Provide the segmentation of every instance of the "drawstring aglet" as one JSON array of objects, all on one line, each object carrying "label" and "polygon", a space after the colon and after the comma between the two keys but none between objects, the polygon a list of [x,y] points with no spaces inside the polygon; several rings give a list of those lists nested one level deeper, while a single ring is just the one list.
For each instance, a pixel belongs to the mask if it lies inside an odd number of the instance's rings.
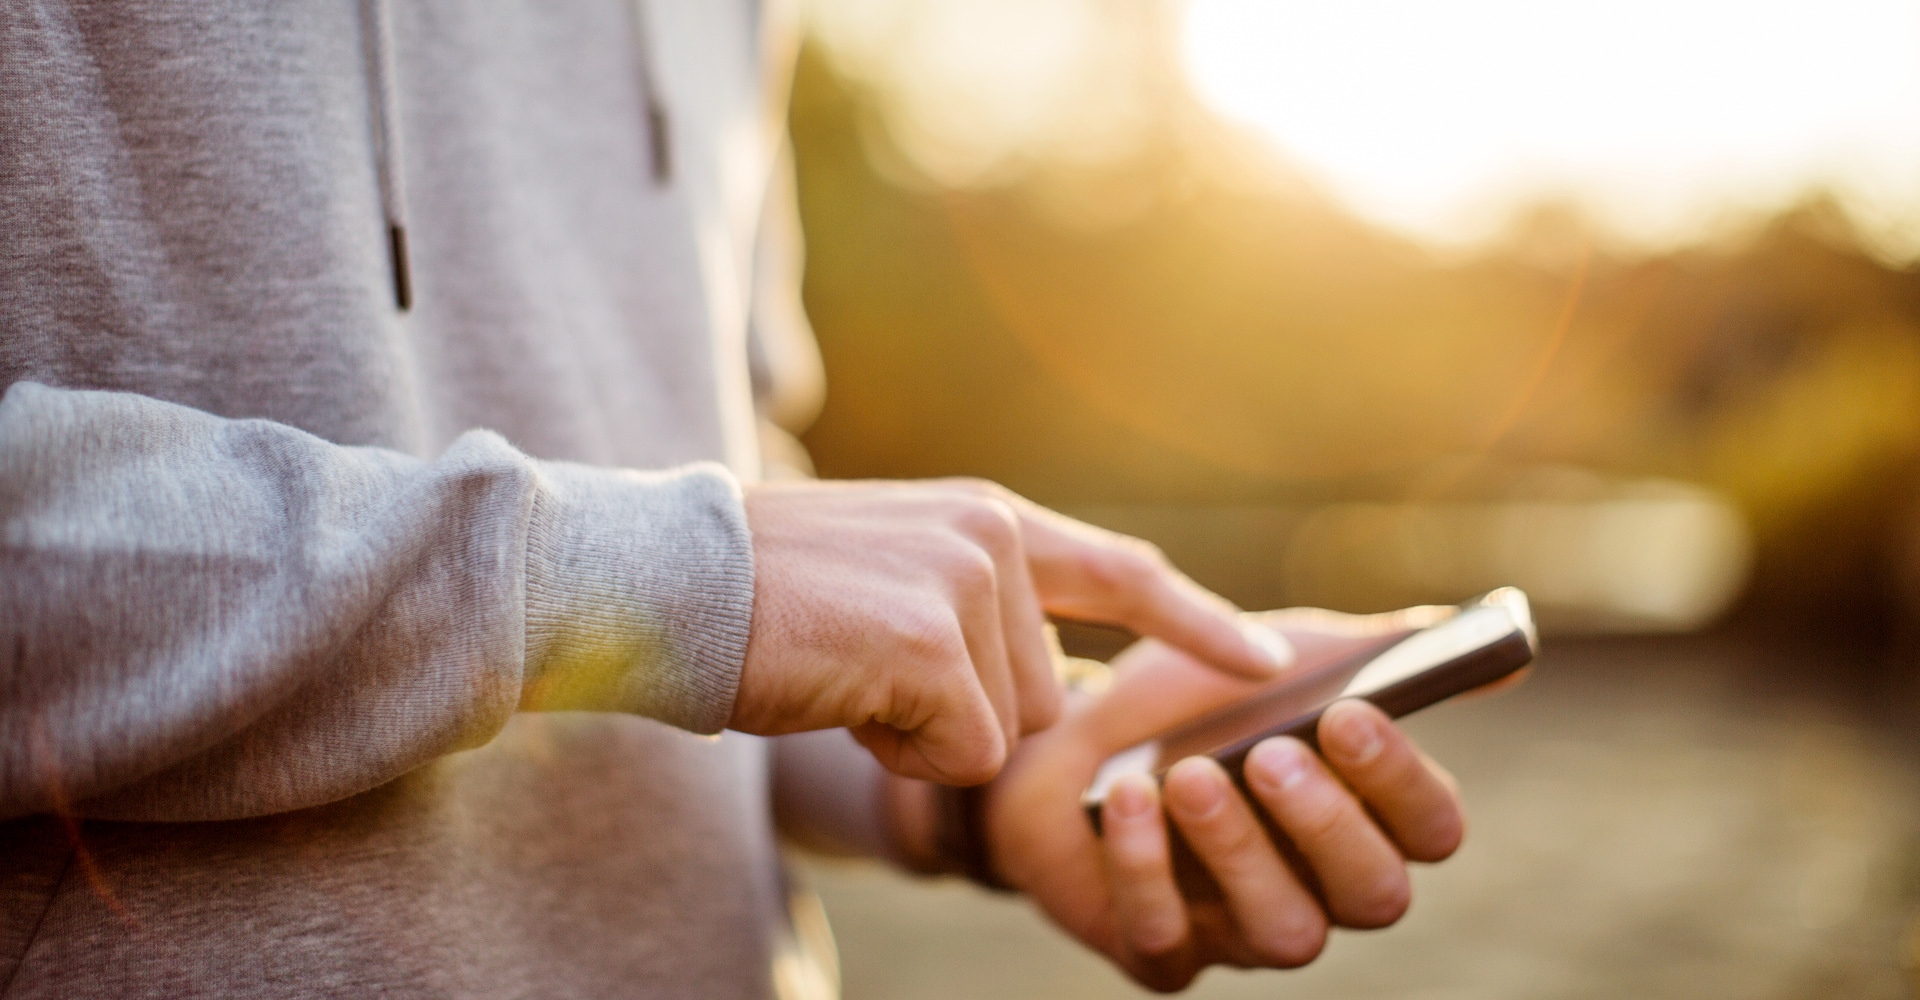
[{"label": "drawstring aglet", "polygon": [[398,224],[389,224],[389,231],[395,295],[398,309],[403,312],[410,311],[413,299],[411,284],[410,263],[406,229]]},{"label": "drawstring aglet", "polygon": [[666,110],[659,102],[650,100],[647,105],[646,112],[650,142],[652,174],[656,183],[664,185],[672,180],[672,161],[669,124]]}]

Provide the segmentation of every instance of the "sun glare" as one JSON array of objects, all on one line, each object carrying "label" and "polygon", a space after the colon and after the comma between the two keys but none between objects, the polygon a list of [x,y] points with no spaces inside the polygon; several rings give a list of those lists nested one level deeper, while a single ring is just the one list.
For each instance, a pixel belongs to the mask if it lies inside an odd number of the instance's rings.
[{"label": "sun glare", "polygon": [[1197,90],[1218,112],[1260,128],[1291,158],[1367,217],[1429,240],[1456,244],[1487,237],[1527,200],[1569,196],[1587,205],[1614,233],[1643,244],[1663,245],[1699,236],[1730,216],[1778,207],[1816,187],[1831,189],[1889,254],[1920,257],[1920,3],[1915,0],[1613,0],[1607,4],[1518,0],[1192,0],[1185,21],[1184,56]]}]

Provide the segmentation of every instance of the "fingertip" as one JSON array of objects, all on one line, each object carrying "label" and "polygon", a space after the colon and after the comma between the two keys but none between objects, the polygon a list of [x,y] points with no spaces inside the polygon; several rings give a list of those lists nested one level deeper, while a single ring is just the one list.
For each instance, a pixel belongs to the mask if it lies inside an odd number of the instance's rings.
[{"label": "fingertip", "polygon": [[1170,966],[1165,960],[1151,959],[1142,956],[1131,963],[1122,963],[1128,972],[1140,986],[1155,993],[1169,995],[1185,991],[1193,982],[1201,971],[1198,966],[1185,963]]},{"label": "fingertip", "polygon": [[1290,670],[1297,660],[1297,652],[1285,636],[1250,619],[1237,617],[1235,612],[1196,608],[1193,618],[1186,622],[1183,632],[1167,630],[1156,637],[1180,648],[1219,673],[1242,680],[1262,683],[1271,681]]},{"label": "fingertip", "polygon": [[1364,767],[1378,762],[1386,750],[1391,721],[1378,707],[1359,699],[1344,699],[1333,704],[1324,712],[1317,728],[1321,749],[1338,764],[1350,767]]},{"label": "fingertip", "polygon": [[1226,805],[1229,790],[1225,774],[1217,763],[1206,757],[1190,757],[1176,763],[1167,773],[1164,779],[1165,798],[1169,810],[1182,820],[1203,820],[1213,815]]},{"label": "fingertip", "polygon": [[1376,929],[1390,926],[1402,918],[1410,908],[1412,897],[1411,883],[1404,868],[1397,868],[1369,891],[1359,894],[1359,898],[1349,901],[1343,916],[1346,924],[1356,929]]},{"label": "fingertip", "polygon": [[1131,948],[1136,954],[1149,959],[1163,959],[1180,950],[1187,936],[1187,925],[1183,913],[1176,919],[1170,914],[1156,919],[1143,919],[1134,925],[1129,934]]},{"label": "fingertip", "polygon": [[1262,961],[1276,968],[1297,968],[1309,964],[1323,952],[1328,940],[1331,927],[1323,912],[1315,906],[1293,908],[1297,917],[1275,922],[1271,931],[1261,937],[1249,939],[1249,943]]},{"label": "fingertip", "polygon": [[1404,851],[1410,860],[1428,863],[1444,861],[1458,852],[1466,839],[1467,825],[1465,811],[1456,798],[1436,815],[1430,819],[1422,830],[1402,837]]},{"label": "fingertip", "polygon": [[1297,659],[1297,651],[1284,634],[1257,621],[1241,617],[1236,622],[1238,629],[1250,652],[1249,659],[1266,674],[1276,674],[1291,668]]},{"label": "fingertip", "polygon": [[1310,776],[1312,752],[1300,741],[1291,737],[1273,737],[1258,743],[1249,754],[1245,766],[1245,772],[1249,781],[1262,790],[1275,795],[1292,791]]},{"label": "fingertip", "polygon": [[1127,774],[1118,778],[1110,788],[1104,806],[1107,818],[1122,822],[1132,822],[1146,816],[1156,804],[1157,788],[1151,777],[1141,774]]},{"label": "fingertip", "polygon": [[1338,714],[1355,714],[1378,722],[1391,724],[1392,719],[1378,706],[1360,697],[1346,697],[1335,701],[1329,705],[1322,717]]}]

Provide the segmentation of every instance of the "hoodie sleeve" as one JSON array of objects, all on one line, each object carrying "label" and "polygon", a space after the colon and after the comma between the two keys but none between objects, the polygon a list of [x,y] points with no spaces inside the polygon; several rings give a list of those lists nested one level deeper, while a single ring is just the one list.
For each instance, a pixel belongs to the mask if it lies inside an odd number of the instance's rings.
[{"label": "hoodie sleeve", "polygon": [[318,805],[374,787],[440,755],[486,743],[517,709],[580,709],[630,711],[698,732],[718,731],[730,714],[751,621],[752,551],[736,482],[718,465],[645,473],[532,460],[489,432],[467,433],[433,462],[382,449],[337,446],[279,423],[222,418],[132,394],[61,390],[19,382],[0,401],[0,819],[53,809],[99,818],[181,820],[236,818]]}]

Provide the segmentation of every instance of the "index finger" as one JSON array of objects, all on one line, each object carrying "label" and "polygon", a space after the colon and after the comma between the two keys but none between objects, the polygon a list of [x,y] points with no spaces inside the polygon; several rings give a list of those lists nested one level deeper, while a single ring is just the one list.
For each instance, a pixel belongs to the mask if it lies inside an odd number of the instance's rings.
[{"label": "index finger", "polygon": [[1085,524],[1023,501],[1016,506],[1022,521],[1022,532],[1034,584],[1046,610],[1065,617],[1121,627],[1159,639],[1230,675],[1265,681],[1294,662],[1293,649],[1278,632],[1241,618],[1235,606],[1181,574],[1149,543]]}]

